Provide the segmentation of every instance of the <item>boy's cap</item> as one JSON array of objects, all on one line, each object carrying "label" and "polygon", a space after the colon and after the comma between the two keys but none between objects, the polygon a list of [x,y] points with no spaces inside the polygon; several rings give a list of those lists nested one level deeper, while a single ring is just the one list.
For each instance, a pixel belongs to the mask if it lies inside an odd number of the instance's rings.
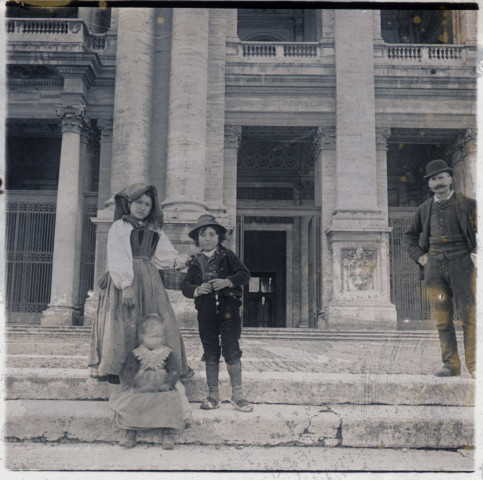
[{"label": "boy's cap", "polygon": [[224,233],[228,232],[226,228],[217,222],[214,216],[209,214],[202,214],[198,219],[196,224],[193,228],[188,234],[194,241],[197,235],[196,234],[198,229],[202,227],[209,226],[218,226]]}]

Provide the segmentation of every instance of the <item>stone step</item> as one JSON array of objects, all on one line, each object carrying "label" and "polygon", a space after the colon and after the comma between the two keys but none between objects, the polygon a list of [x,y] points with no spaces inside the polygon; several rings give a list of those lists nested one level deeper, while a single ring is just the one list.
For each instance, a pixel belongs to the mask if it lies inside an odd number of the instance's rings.
[{"label": "stone step", "polygon": [[[372,341],[391,340],[403,341],[437,339],[437,332],[433,330],[401,331],[385,331],[349,330],[345,331],[335,330],[321,330],[297,328],[260,328],[244,327],[242,336],[246,338],[255,338],[313,340],[340,341],[349,340]],[[59,337],[89,337],[91,328],[86,326],[49,326],[27,325],[6,325],[5,332],[8,337],[23,336],[48,336],[52,338]],[[198,330],[194,328],[180,328],[182,335],[187,338],[198,338]],[[461,332],[457,333],[461,337]]]},{"label": "stone step", "polygon": [[128,450],[117,445],[80,443],[26,443],[7,443],[5,449],[5,467],[10,470],[41,470],[45,471],[74,470],[92,471],[97,470],[135,471],[144,470],[158,471],[173,470],[192,470],[208,472],[219,471],[258,471],[353,472],[369,471],[374,472],[423,472],[428,475],[427,471],[452,472],[454,479],[454,472],[469,472],[474,470],[474,452],[470,449],[453,451],[448,450],[394,449],[327,448],[321,447],[291,447],[281,446],[275,447],[188,445],[180,445],[171,451],[162,450],[158,445],[144,445]]},{"label": "stone step", "polygon": [[[248,399],[254,403],[304,405],[349,404],[367,405],[372,404],[403,405],[439,405],[470,406],[474,405],[475,385],[474,379],[461,377],[441,378],[429,375],[372,374],[290,372],[262,372],[244,371],[244,388]],[[9,368],[6,377],[6,391],[7,399],[57,400],[107,400],[112,390],[120,387],[90,378],[88,369],[44,368]],[[193,378],[185,382],[186,391],[190,401],[199,402],[206,396],[206,384],[204,372],[197,371]],[[229,398],[230,394],[229,378],[222,368],[220,374],[220,392],[223,398]]]},{"label": "stone step", "polygon": [[[178,443],[183,444],[257,446],[285,446],[449,449],[469,448],[473,445],[473,408],[466,407],[414,406],[360,406],[338,405],[323,407],[275,405],[255,405],[254,412],[244,413],[235,411],[230,404],[224,403],[218,410],[206,411],[199,409],[199,404],[192,403],[193,425],[179,436]],[[7,442],[34,441],[54,442],[65,441],[88,442],[116,442],[121,436],[106,402],[91,401],[39,400],[13,400],[5,402],[6,419],[4,431]],[[142,432],[139,438],[140,442],[159,443],[159,438],[149,432]]]}]

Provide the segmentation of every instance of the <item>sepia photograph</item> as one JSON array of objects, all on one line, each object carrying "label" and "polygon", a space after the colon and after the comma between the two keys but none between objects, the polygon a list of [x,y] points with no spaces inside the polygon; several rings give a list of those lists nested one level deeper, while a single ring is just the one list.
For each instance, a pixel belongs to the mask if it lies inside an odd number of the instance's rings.
[{"label": "sepia photograph", "polygon": [[17,0],[4,2],[4,168],[1,180],[3,256],[3,465],[5,478],[56,478],[157,473],[158,478],[190,478],[405,479],[452,480],[482,478],[482,406],[478,407],[477,329],[478,197],[477,89],[483,69],[478,42],[479,3],[475,2],[229,2]]}]

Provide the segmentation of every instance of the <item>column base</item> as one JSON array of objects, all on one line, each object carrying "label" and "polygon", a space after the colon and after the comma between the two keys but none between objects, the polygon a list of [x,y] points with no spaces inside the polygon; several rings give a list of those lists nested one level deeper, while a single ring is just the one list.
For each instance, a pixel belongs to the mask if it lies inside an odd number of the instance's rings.
[{"label": "column base", "polygon": [[77,308],[68,306],[51,306],[43,312],[41,318],[40,322],[42,326],[70,326],[78,324],[79,319],[82,314],[81,310]]},{"label": "column base", "polygon": [[356,305],[328,305],[325,310],[326,327],[319,324],[319,328],[327,328],[331,330],[397,330],[397,314],[395,305],[384,303],[379,305],[372,303],[363,303]]},{"label": "column base", "polygon": [[173,221],[177,222],[182,221],[189,223],[195,223],[199,216],[207,212],[207,208],[206,204],[200,202],[186,201],[179,199],[172,198],[170,199],[166,199],[162,204],[164,218],[166,222]]},{"label": "column base", "polygon": [[87,297],[84,307],[84,317],[83,326],[92,326],[97,315],[97,310],[99,298],[99,293],[94,293]]}]

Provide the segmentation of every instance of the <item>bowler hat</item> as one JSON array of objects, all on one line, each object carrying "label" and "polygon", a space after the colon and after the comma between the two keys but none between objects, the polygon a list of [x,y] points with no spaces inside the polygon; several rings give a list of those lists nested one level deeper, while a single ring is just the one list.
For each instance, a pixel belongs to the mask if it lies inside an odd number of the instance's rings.
[{"label": "bowler hat", "polygon": [[224,234],[228,231],[226,228],[217,222],[214,216],[209,214],[202,214],[198,219],[196,224],[193,228],[188,234],[192,239],[196,240],[197,234],[197,230],[202,227],[209,226],[216,226],[222,230]]},{"label": "bowler hat", "polygon": [[448,172],[452,174],[453,170],[452,168],[448,166],[445,160],[439,159],[437,159],[430,162],[426,165],[426,174],[423,179],[427,179],[433,176],[443,172]]}]

